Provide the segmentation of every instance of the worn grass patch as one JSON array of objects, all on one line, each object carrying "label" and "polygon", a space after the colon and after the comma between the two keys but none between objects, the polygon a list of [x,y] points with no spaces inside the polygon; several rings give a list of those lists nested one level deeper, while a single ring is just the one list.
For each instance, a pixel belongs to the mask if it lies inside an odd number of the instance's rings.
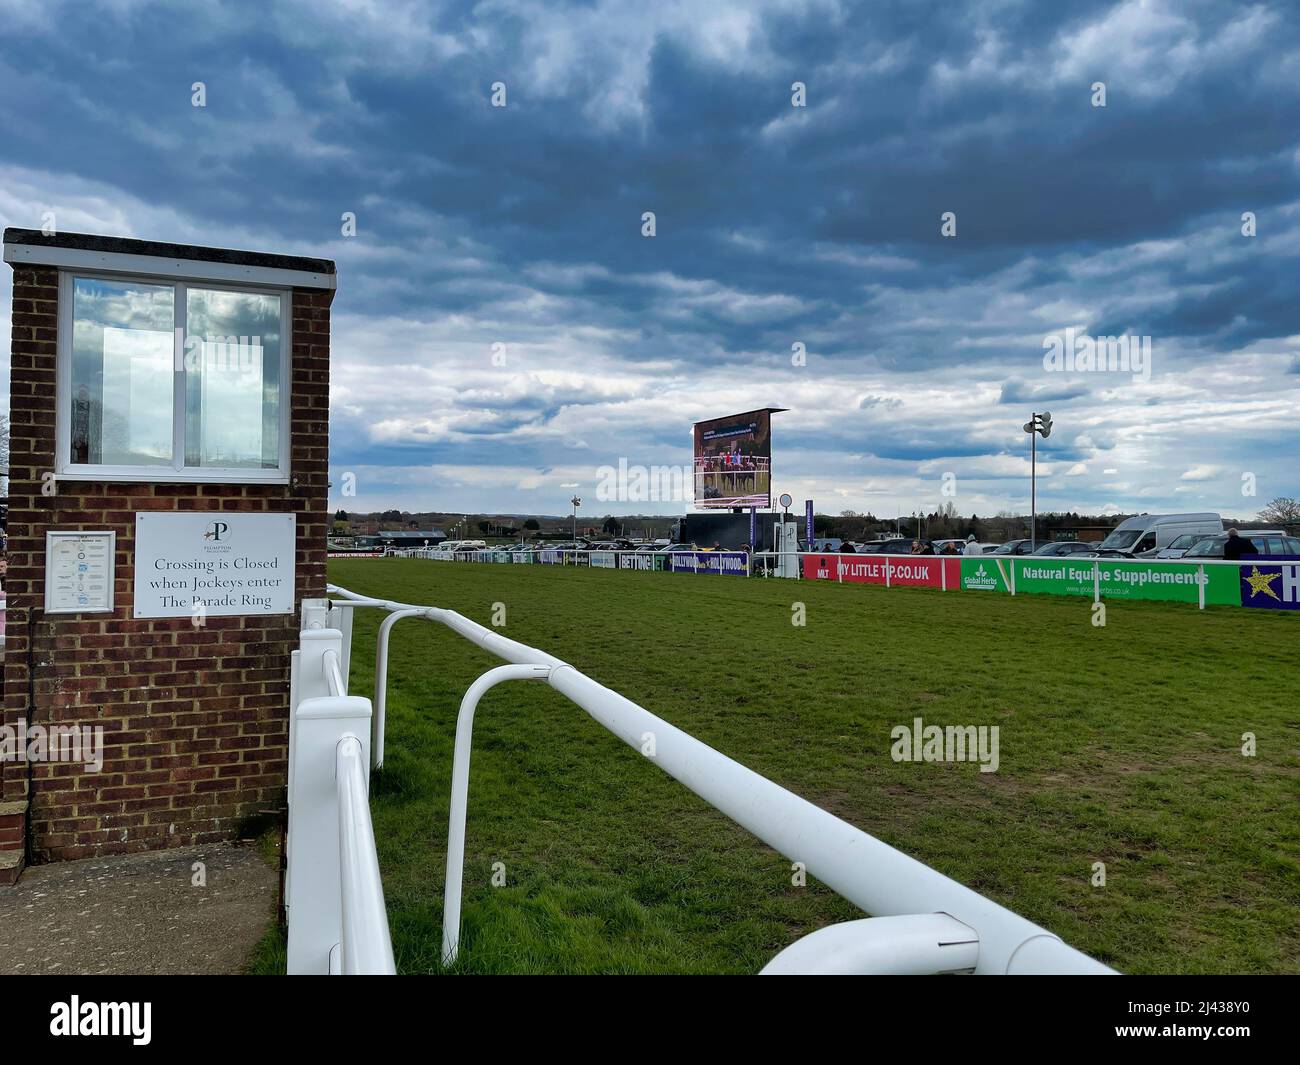
[{"label": "worn grass patch", "polygon": [[[1093,628],[1087,600],[663,574],[384,559],[330,561],[331,579],[358,592],[447,607],[488,625],[496,601],[507,607],[506,635],[549,651],[717,749],[1127,972],[1293,972],[1300,968],[1297,659],[1300,618],[1278,613],[1112,601],[1105,629]],[[789,863],[698,799],[547,687],[515,683],[490,691],[477,714],[469,810],[461,972],[756,972],[778,949],[823,924],[862,915],[820,884],[792,888]],[[395,628],[391,658],[387,766],[375,783],[372,805],[399,970],[438,972],[451,746],[458,701],[471,680],[499,662],[439,625],[408,619]],[[890,759],[890,729],[920,716],[928,724],[999,725],[1001,768],[982,775],[975,764],[898,764]],[[371,692],[377,611],[358,611],[352,671],[353,693]],[[1239,753],[1245,731],[1259,738],[1256,758]],[[791,605],[806,603],[807,626],[791,626]],[[1092,864],[1106,863],[1106,887],[1091,887]],[[489,885],[494,862],[505,863],[506,887]]]}]

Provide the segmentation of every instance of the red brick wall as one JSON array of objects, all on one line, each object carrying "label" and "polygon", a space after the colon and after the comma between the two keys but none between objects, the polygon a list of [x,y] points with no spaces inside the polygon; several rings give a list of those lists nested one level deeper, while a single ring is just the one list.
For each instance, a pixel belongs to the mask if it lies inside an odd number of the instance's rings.
[{"label": "red brick wall", "polygon": [[[104,726],[104,765],[97,774],[78,764],[41,762],[25,763],[0,762],[0,883],[21,845],[13,804],[29,799],[26,817],[32,858],[46,861],[196,844],[232,837],[245,820],[285,805],[289,653],[297,644],[297,616],[211,618],[199,629],[188,619],[131,619],[136,511],[220,511],[297,513],[296,599],[324,595],[327,526],[329,291],[297,290],[293,292],[290,486],[143,484],[59,481],[52,497],[41,494],[42,474],[54,469],[57,272],[48,268],[16,268],[13,289],[8,604],[4,681],[4,722]],[[115,609],[112,614],[42,616],[45,531],[78,528],[116,530]]]}]

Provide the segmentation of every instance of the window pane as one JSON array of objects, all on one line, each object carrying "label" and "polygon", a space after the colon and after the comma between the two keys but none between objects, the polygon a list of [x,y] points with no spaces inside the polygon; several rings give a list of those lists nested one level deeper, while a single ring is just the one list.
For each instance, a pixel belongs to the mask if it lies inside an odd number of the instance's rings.
[{"label": "window pane", "polygon": [[71,456],[72,463],[171,466],[173,449],[174,293],[170,286],[75,278],[73,302]]},{"label": "window pane", "polygon": [[190,287],[187,291],[187,335],[185,345],[186,394],[186,466],[277,469],[279,458],[281,296],[231,292]]}]

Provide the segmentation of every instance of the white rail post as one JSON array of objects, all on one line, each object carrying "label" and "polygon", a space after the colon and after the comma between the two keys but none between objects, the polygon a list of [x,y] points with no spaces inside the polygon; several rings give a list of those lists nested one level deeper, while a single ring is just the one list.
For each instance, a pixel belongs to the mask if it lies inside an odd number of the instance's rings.
[{"label": "white rail post", "polygon": [[325,629],[329,627],[328,621],[330,612],[329,599],[304,599],[302,602],[301,631]]},{"label": "white rail post", "polygon": [[371,712],[369,700],[359,697],[330,697],[324,673],[325,651],[339,652],[343,636],[336,630],[321,629],[303,632],[298,681],[299,703],[295,709],[290,748],[289,837],[286,908],[289,912],[287,971],[291,974],[328,974],[330,952],[341,940],[340,830],[335,748],[345,735],[355,735],[363,745],[368,745]]},{"label": "white rail post", "polygon": [[[1206,578],[1205,565],[1202,563],[1198,565],[1198,573],[1197,577],[1198,589],[1199,609],[1204,611],[1206,603]],[[1238,566],[1238,574],[1240,574],[1240,569]]]},{"label": "white rail post", "polygon": [[350,607],[346,608],[331,604],[326,627],[340,631],[342,638],[340,656],[340,667],[342,676],[346,682],[350,674],[350,655],[352,640],[352,628],[355,609]]},{"label": "white rail post", "polygon": [[548,665],[515,664],[495,667],[479,677],[464,694],[458,714],[455,737],[445,880],[442,955],[444,966],[456,961],[459,943],[467,803],[473,722],[478,703],[484,693],[497,684],[510,680],[546,680],[552,668]]},{"label": "white rail post", "polygon": [[[303,660],[308,633],[319,633],[327,630],[326,620],[329,614],[328,599],[303,599],[302,604],[300,648],[291,653],[291,671],[288,777],[289,790],[291,795],[294,776],[294,753],[297,707],[305,699],[330,695],[323,671],[323,654],[328,642],[322,643],[313,635],[307,661]],[[289,904],[288,884],[286,871],[286,912]]]},{"label": "white rail post", "polygon": [[374,769],[381,769],[383,764],[386,717],[386,696],[390,632],[396,622],[404,618],[423,615],[427,612],[421,608],[409,608],[391,612],[385,618],[379,628],[376,645],[375,688],[372,751]]}]

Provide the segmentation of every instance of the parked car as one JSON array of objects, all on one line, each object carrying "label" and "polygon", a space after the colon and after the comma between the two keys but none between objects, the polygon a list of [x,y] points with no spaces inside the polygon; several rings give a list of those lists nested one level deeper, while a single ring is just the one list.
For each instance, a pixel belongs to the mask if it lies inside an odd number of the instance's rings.
[{"label": "parked car", "polygon": [[1086,554],[1096,549],[1096,545],[1078,541],[1053,541],[1041,545],[1029,553],[1035,556],[1058,557]]},{"label": "parked car", "polygon": [[1143,552],[1144,557],[1154,557],[1160,559],[1169,559],[1181,557],[1195,544],[1206,537],[1202,534],[1198,533],[1182,533],[1165,547],[1156,549],[1152,552]]},{"label": "parked car", "polygon": [[[1262,555],[1300,555],[1300,539],[1288,536],[1278,530],[1242,530],[1240,535],[1248,539],[1255,549],[1255,553]],[[1202,538],[1182,555],[1182,559],[1187,560],[1210,558],[1223,558],[1225,544],[1228,538],[1226,532],[1218,535]]]},{"label": "parked car", "polygon": [[[865,553],[873,553],[895,555],[907,555],[912,553],[912,546],[916,538],[904,537],[878,541],[879,546],[873,548],[872,544],[862,545],[868,549]],[[937,553],[931,541],[927,540],[920,540],[923,549],[923,553],[929,555]]]},{"label": "parked car", "polygon": [[671,543],[665,546],[657,548],[657,553],[669,554],[675,552],[693,552],[700,549],[693,543]]},{"label": "parked car", "polygon": [[1018,556],[1030,554],[1033,547],[1033,541],[1027,538],[1010,540],[997,546],[992,551],[987,553],[998,556]]},{"label": "parked car", "polygon": [[1141,514],[1122,521],[1099,545],[1099,549],[1123,551],[1131,556],[1167,547],[1176,539],[1186,533],[1213,536],[1223,532],[1223,523],[1219,514],[1212,511],[1176,514]]}]

